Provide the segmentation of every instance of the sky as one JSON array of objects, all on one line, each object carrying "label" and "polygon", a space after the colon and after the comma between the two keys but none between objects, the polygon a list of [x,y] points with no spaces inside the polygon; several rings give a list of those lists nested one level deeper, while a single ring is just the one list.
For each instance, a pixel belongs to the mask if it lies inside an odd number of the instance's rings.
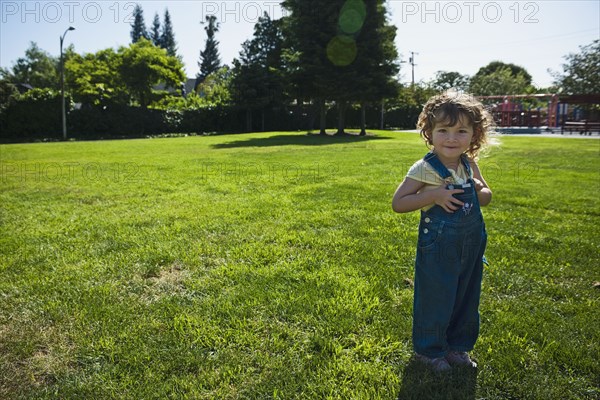
[{"label": "sky", "polygon": [[[410,57],[414,56],[415,82],[434,79],[436,71],[455,71],[472,76],[482,67],[495,60],[522,66],[532,75],[534,84],[539,87],[546,87],[552,84],[553,78],[548,69],[561,73],[566,54],[579,52],[580,47],[600,38],[600,0],[568,1],[554,0],[532,1],[410,1],[388,0],[389,22],[397,27],[396,44],[402,62],[399,77],[402,83],[410,83],[412,78]],[[198,72],[199,53],[204,47],[206,35],[202,22],[206,15],[215,14],[221,25],[217,36],[222,63],[231,65],[233,59],[238,57],[243,42],[253,36],[253,26],[265,11],[276,20],[287,13],[277,0],[243,1],[222,0],[212,1],[114,1],[16,1],[0,0],[0,67],[10,68],[25,52],[31,42],[36,42],[40,48],[55,56],[60,55],[60,37],[70,25],[76,28],[65,36],[64,48],[72,44],[78,53],[91,53],[111,47],[116,48],[129,45],[133,9],[136,3],[142,6],[148,28],[157,12],[162,22],[164,11],[168,8],[174,28],[178,51],[182,57],[188,77],[195,77]]]}]

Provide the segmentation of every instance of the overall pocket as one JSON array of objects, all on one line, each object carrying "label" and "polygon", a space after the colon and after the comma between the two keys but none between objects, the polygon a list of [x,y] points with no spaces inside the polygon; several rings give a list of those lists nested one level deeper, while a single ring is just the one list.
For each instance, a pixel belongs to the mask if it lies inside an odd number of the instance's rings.
[{"label": "overall pocket", "polygon": [[430,249],[434,247],[439,240],[442,235],[443,230],[445,223],[444,221],[436,220],[430,217],[423,217],[419,225],[418,246],[419,249],[424,250]]}]

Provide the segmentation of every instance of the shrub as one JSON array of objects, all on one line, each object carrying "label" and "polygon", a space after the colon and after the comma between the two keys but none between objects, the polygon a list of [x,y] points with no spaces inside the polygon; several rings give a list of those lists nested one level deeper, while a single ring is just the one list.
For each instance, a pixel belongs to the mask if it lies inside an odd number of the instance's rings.
[{"label": "shrub", "polygon": [[[48,139],[55,140],[59,140],[62,136],[61,97],[60,93],[50,89],[34,89],[20,95],[13,96],[13,101],[6,103],[6,107],[0,108],[0,123],[1,141],[6,142],[31,141]],[[65,104],[70,105],[71,101],[68,97]]]}]

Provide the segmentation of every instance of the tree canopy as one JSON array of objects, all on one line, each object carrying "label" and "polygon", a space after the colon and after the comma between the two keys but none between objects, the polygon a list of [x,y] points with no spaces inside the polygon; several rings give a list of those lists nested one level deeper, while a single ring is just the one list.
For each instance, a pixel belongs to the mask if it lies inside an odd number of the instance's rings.
[{"label": "tree canopy", "polygon": [[152,25],[147,33],[149,40],[156,46],[165,49],[169,56],[177,56],[177,50],[174,31],[169,11],[165,8],[162,27],[161,25],[158,13],[155,13]]},{"label": "tree canopy", "polygon": [[459,90],[467,90],[469,86],[470,78],[468,75],[465,75],[455,71],[437,71],[434,79],[430,82],[430,86],[437,91],[443,91],[448,90],[453,88]]},{"label": "tree canopy", "polygon": [[282,60],[281,55],[283,43],[283,36],[280,25],[280,21],[273,21],[266,12],[254,26],[254,38],[243,43],[239,58],[234,60],[234,67],[231,85],[232,98],[236,106],[247,109],[246,120],[246,130],[252,130],[252,110],[279,106],[283,103],[284,91],[282,72]]},{"label": "tree canopy", "polygon": [[177,46],[175,38],[174,30],[171,19],[168,9],[166,9],[163,18],[163,23],[162,30],[160,36],[160,46],[166,50],[168,55],[173,57],[177,56]]},{"label": "tree canopy", "polygon": [[527,72],[525,68],[519,66],[512,63],[505,63],[501,61],[493,61],[488,64],[480,68],[476,74],[471,78],[476,80],[482,77],[490,75],[497,71],[507,69],[510,71],[510,75],[514,77],[521,75],[525,83],[528,85],[532,84],[532,79],[531,75]]},{"label": "tree canopy", "polygon": [[212,73],[217,71],[220,68],[221,64],[218,48],[219,43],[216,39],[215,36],[219,29],[219,25],[214,15],[207,15],[205,19],[206,26],[205,29],[207,36],[204,49],[200,53],[200,61],[198,64],[200,70],[197,76],[196,86]]},{"label": "tree canopy", "polygon": [[131,31],[130,35],[131,37],[132,43],[136,43],[143,38],[150,39],[150,35],[147,31],[145,24],[142,7],[138,4],[136,4],[133,13],[134,20],[131,26]]},{"label": "tree canopy", "polygon": [[151,26],[149,33],[149,38],[155,46],[160,47],[162,47],[161,42],[160,20],[158,14],[159,13],[155,13],[152,25]]},{"label": "tree canopy", "polygon": [[530,74],[522,67],[513,64],[509,64],[498,61],[495,61],[481,68],[470,80],[469,90],[472,94],[481,96],[535,93],[535,88],[531,85],[532,78]]},{"label": "tree canopy", "polygon": [[129,99],[126,87],[119,74],[119,68],[122,62],[120,54],[110,48],[93,53],[82,55],[77,54],[67,60],[65,66],[67,81],[67,86],[70,90],[75,101],[88,105],[100,106],[109,103],[126,103]]},{"label": "tree canopy", "polygon": [[122,80],[135,100],[137,100],[142,107],[147,107],[151,100],[152,91],[153,87],[162,82],[171,87],[179,87],[185,80],[185,75],[183,71],[183,65],[178,58],[167,55],[166,50],[156,47],[149,41],[144,38],[126,48],[122,48],[118,51],[121,55],[122,61],[119,66],[119,71]]},{"label": "tree canopy", "polygon": [[147,38],[141,40],[126,47],[122,47],[117,51],[110,49],[101,50],[94,54],[76,55],[67,61],[66,66],[68,81],[68,85],[71,89],[75,100],[84,104],[99,105],[111,102],[124,103],[134,102],[145,108],[152,102],[154,87],[161,83],[177,88],[185,79],[182,64],[178,58],[167,55],[166,50],[156,47]]},{"label": "tree canopy", "polygon": [[553,73],[555,79],[554,84],[558,86],[561,92],[568,94],[596,94],[600,93],[600,40],[597,39],[590,44],[580,47],[580,53],[571,53],[564,57],[567,62],[563,66],[563,73]]},{"label": "tree canopy", "polygon": [[327,2],[316,0],[285,0],[282,4],[290,13],[284,22],[286,74],[291,90],[297,98],[312,100],[321,106],[321,133],[324,133],[324,123],[325,101],[330,100],[335,101],[339,106],[338,133],[344,133],[344,108],[351,102],[359,102],[376,101],[389,96],[393,96],[395,91],[395,75],[398,71],[397,52],[394,44],[395,28],[387,24],[384,0],[334,0]]},{"label": "tree canopy", "polygon": [[[34,87],[59,88],[59,61],[57,57],[53,57],[47,52],[39,48],[36,42],[30,42],[30,46],[26,49],[24,57],[19,58],[10,70],[2,70],[3,79],[16,84],[21,83],[28,84]],[[72,51],[67,48],[66,59],[71,55]]]}]

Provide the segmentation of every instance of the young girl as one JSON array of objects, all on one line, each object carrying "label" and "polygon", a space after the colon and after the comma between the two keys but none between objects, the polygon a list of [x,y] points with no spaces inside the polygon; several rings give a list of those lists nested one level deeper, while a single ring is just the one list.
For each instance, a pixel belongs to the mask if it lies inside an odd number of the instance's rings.
[{"label": "young girl", "polygon": [[431,98],[425,105],[419,117],[417,126],[431,151],[411,167],[406,177],[395,192],[392,203],[393,210],[400,213],[421,210],[415,268],[413,324],[413,343],[417,358],[428,364],[436,371],[448,370],[454,365],[476,366],[467,353],[472,350],[479,333],[479,307],[484,251],[488,240],[480,208],[490,203],[492,194],[476,162],[478,153],[486,141],[493,119],[480,102],[466,94],[448,92]]}]

